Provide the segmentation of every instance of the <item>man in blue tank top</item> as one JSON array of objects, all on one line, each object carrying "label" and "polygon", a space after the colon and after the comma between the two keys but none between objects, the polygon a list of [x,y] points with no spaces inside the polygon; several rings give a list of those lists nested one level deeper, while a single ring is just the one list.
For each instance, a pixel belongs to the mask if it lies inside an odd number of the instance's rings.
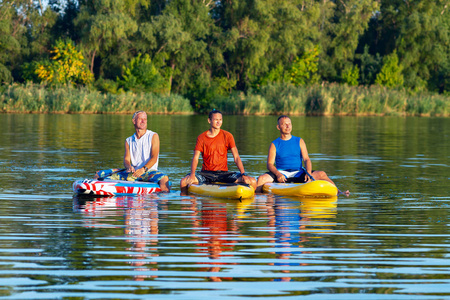
[{"label": "man in blue tank top", "polygon": [[[278,118],[277,128],[280,132],[280,137],[273,141],[270,146],[267,161],[267,169],[270,171],[258,177],[256,192],[262,192],[262,186],[266,183],[277,182],[281,183],[288,182],[303,183],[311,180],[309,174],[316,180],[325,180],[335,185],[334,183],[327,175],[324,171],[313,171],[311,161],[309,157],[306,145],[303,139],[292,135],[292,124],[290,119],[287,115],[283,115]],[[350,191],[346,191],[344,194],[348,195]]]}]

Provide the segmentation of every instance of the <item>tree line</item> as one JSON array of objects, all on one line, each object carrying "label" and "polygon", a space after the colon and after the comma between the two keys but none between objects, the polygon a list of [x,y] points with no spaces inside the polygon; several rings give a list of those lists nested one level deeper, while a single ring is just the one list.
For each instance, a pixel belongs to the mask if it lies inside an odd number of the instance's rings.
[{"label": "tree line", "polygon": [[203,0],[48,0],[3,0],[0,4],[0,82],[5,83],[34,81],[48,86],[73,85],[86,85],[101,92],[116,93],[129,91],[181,95],[189,99],[195,110],[202,111],[215,97],[229,95],[233,92],[254,92],[272,84],[290,84],[296,86],[305,86],[327,83],[370,86],[375,84],[392,88],[402,88],[409,92],[424,91],[446,94],[450,92],[450,22],[448,0],[405,1],[401,0],[225,0],[221,1]]}]

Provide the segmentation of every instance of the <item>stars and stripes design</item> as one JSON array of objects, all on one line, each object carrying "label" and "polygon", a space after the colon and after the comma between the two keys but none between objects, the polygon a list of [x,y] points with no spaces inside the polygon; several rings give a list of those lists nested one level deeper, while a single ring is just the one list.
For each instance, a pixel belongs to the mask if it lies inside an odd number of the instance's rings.
[{"label": "stars and stripes design", "polygon": [[161,190],[158,184],[149,182],[135,181],[106,180],[102,181],[88,179],[84,179],[82,180],[78,180],[74,182],[73,187],[74,193],[80,194],[106,196],[133,195],[137,195],[148,194],[156,192],[160,192]]}]

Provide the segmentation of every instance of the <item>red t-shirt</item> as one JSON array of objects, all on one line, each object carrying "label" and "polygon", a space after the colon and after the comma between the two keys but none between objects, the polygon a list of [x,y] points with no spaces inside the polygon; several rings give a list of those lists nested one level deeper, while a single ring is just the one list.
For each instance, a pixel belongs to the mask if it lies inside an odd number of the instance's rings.
[{"label": "red t-shirt", "polygon": [[202,153],[203,162],[202,167],[202,171],[228,171],[227,160],[227,155],[228,151],[235,147],[236,147],[233,135],[225,130],[220,130],[219,134],[213,138],[207,136],[207,131],[203,133],[198,136],[196,144],[195,149]]}]

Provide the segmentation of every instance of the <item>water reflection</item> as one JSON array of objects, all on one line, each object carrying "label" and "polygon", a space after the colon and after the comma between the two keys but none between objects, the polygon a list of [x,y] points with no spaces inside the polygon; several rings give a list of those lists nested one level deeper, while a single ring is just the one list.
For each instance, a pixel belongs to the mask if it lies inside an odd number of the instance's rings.
[{"label": "water reflection", "polygon": [[[280,267],[280,272],[285,274],[285,276],[273,279],[276,281],[290,281],[293,279],[289,275],[291,266],[304,266],[308,265],[297,261],[302,254],[312,253],[303,249],[305,243],[314,238],[320,238],[320,233],[329,231],[337,224],[328,220],[335,217],[337,210],[337,197],[327,198],[297,198],[281,197],[269,195],[267,205],[269,220],[268,226],[272,228],[270,232],[275,241],[274,250],[272,253],[276,255],[277,262],[269,264]],[[291,257],[295,260],[290,261]],[[318,219],[322,219],[319,223]],[[310,234],[314,231],[314,235]]]},{"label": "water reflection", "polygon": [[146,278],[156,278],[156,275],[145,275],[139,274],[139,271],[157,271],[157,263],[151,259],[159,256],[158,252],[158,224],[159,218],[158,203],[163,204],[168,200],[161,200],[157,193],[148,195],[132,197],[128,196],[112,197],[84,197],[78,195],[74,197],[74,211],[83,213],[85,222],[85,227],[90,228],[110,228],[110,225],[103,223],[103,219],[109,216],[119,215],[122,212],[124,216],[124,225],[125,241],[132,245],[124,249],[132,253],[125,256],[132,258],[128,262],[134,271],[138,271],[134,276],[134,280],[142,281]]},{"label": "water reflection", "polygon": [[[267,264],[274,267],[272,281],[288,281],[293,280],[289,275],[293,267],[308,265],[301,262],[301,256],[312,252],[304,249],[305,243],[320,238],[322,234],[330,232],[336,224],[333,220],[336,216],[337,208],[337,197],[320,199],[314,198],[291,198],[268,195],[263,203],[249,199],[243,201],[189,197],[181,198],[181,216],[190,222],[190,226],[186,228],[189,242],[197,256],[206,258],[196,262],[199,266],[195,272],[210,273],[205,279],[216,282],[233,280],[235,278],[228,275],[231,266],[239,265],[240,256],[235,257],[248,235],[248,223],[262,217],[266,219],[265,235],[259,236],[254,247],[261,241],[270,242],[272,248],[267,253],[274,256],[274,261]],[[84,214],[83,222],[86,228],[124,228],[124,240],[131,246],[125,247],[127,261],[134,271],[133,280],[157,279],[158,264],[156,258],[160,256],[161,248],[159,222],[169,216],[163,213],[169,211],[169,201],[155,194],[136,197],[107,197],[87,198],[78,196],[74,197],[74,211]],[[123,215],[123,226],[116,221]],[[180,244],[180,248],[186,248],[186,240]],[[281,277],[276,273],[284,273]]]}]

